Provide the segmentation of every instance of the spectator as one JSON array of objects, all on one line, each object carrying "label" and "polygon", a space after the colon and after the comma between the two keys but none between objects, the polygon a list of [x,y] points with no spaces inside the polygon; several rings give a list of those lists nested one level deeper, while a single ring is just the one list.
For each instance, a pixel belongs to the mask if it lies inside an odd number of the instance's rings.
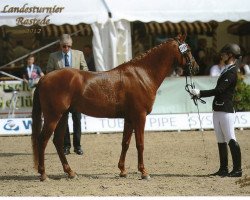
[{"label": "spectator", "polygon": [[85,45],[83,49],[84,56],[87,63],[87,64],[89,71],[96,71],[94,59],[92,48],[90,45]]},{"label": "spectator", "polygon": [[214,61],[215,65],[213,65],[210,69],[210,76],[214,77],[216,76],[220,76],[221,72],[224,70],[225,66],[225,64],[221,56],[220,55],[216,55],[214,58]]},{"label": "spectator", "polygon": [[40,78],[40,77],[44,76],[44,74],[39,66],[34,64],[35,60],[35,59],[34,55],[29,55],[27,59],[27,65],[24,70],[23,74],[23,78],[24,82],[28,84],[29,89],[31,90],[32,97],[33,99],[33,96],[34,90]]},{"label": "spectator", "polygon": [[[60,50],[56,52],[50,54],[49,60],[48,61],[47,68],[46,72],[48,73],[54,70],[63,68],[68,67],[76,68],[77,69],[88,70],[87,65],[87,64],[84,57],[83,52],[76,50],[71,49],[72,44],[73,42],[71,36],[67,34],[63,34],[60,39]],[[74,110],[69,110],[72,114],[73,126],[73,140],[74,152],[79,155],[82,155],[83,153],[80,142],[81,142],[81,113],[78,112]],[[67,128],[64,139],[64,154],[66,155],[70,154],[71,143],[70,140],[69,127],[67,127]]]},{"label": "spectator", "polygon": [[196,61],[199,66],[199,73],[196,75],[206,75],[206,71],[208,66],[207,57],[207,40],[204,38],[202,38],[198,40],[198,47],[196,51],[194,52],[194,56]]},{"label": "spectator", "polygon": [[180,67],[176,67],[174,71],[171,76],[172,77],[178,77],[183,76],[183,69]]},{"label": "spectator", "polygon": [[242,60],[242,63],[240,65],[240,70],[242,74],[250,76],[250,54],[248,54],[244,56]]}]

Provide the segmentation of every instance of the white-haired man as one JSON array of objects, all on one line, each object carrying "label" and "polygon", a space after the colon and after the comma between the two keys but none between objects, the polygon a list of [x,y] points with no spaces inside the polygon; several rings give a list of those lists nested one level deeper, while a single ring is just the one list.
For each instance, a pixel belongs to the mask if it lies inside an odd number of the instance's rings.
[{"label": "white-haired man", "polygon": [[[88,71],[87,63],[86,63],[83,52],[78,50],[75,50],[71,49],[73,41],[72,40],[71,36],[68,34],[63,34],[60,39],[60,50],[56,52],[50,54],[49,59],[47,64],[46,73],[48,73],[55,70],[67,67],[69,67],[83,70]],[[72,114],[73,126],[73,140],[74,152],[79,155],[82,155],[83,153],[80,142],[81,140],[81,113],[77,112],[73,110],[69,110]],[[70,154],[71,143],[70,140],[69,128],[67,126],[67,128],[64,139],[64,154],[66,155]]]}]

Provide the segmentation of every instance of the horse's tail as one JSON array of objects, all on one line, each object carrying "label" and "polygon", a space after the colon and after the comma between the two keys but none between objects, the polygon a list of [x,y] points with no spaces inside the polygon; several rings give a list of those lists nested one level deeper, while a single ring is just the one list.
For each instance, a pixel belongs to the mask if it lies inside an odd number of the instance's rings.
[{"label": "horse's tail", "polygon": [[31,138],[32,142],[33,154],[34,168],[37,169],[38,169],[38,138],[41,132],[42,121],[42,117],[41,106],[39,96],[39,84],[38,84],[34,92],[33,100],[32,117],[32,133]]}]

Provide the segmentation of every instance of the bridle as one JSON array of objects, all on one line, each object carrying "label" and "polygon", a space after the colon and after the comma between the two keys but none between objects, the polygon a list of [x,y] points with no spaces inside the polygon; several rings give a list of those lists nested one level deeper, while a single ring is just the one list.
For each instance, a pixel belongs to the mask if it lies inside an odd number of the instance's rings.
[{"label": "bridle", "polygon": [[184,41],[182,44],[179,40],[175,40],[177,41],[179,46],[178,47],[180,52],[184,58],[186,62],[185,65],[185,69],[188,69],[188,74],[190,74],[191,76],[193,69],[192,62],[194,61],[194,57],[192,55],[191,59],[188,54],[191,51],[188,45],[188,43],[187,45]]},{"label": "bridle", "polygon": [[[179,50],[182,55],[186,61],[185,65],[185,69],[188,69],[188,73],[187,73],[185,75],[186,81],[185,90],[190,94],[191,98],[196,106],[197,106],[197,103],[198,99],[201,103],[205,104],[206,102],[204,100],[199,97],[195,96],[191,94],[190,89],[194,89],[195,87],[194,83],[192,79],[192,75],[193,67],[192,62],[194,61],[194,57],[192,55],[191,59],[188,54],[191,51],[189,47],[185,42],[183,43],[182,44],[179,40],[175,40],[177,41],[179,46]],[[190,83],[188,83],[188,75],[189,74],[190,79]]]}]

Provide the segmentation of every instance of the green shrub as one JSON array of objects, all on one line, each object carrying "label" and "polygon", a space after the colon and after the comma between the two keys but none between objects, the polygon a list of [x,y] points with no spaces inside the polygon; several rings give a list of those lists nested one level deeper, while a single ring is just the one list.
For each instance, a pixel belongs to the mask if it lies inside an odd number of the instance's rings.
[{"label": "green shrub", "polygon": [[250,85],[247,85],[244,81],[244,76],[242,74],[238,73],[238,79],[236,87],[236,92],[234,98],[234,104],[236,111],[250,111]]}]

